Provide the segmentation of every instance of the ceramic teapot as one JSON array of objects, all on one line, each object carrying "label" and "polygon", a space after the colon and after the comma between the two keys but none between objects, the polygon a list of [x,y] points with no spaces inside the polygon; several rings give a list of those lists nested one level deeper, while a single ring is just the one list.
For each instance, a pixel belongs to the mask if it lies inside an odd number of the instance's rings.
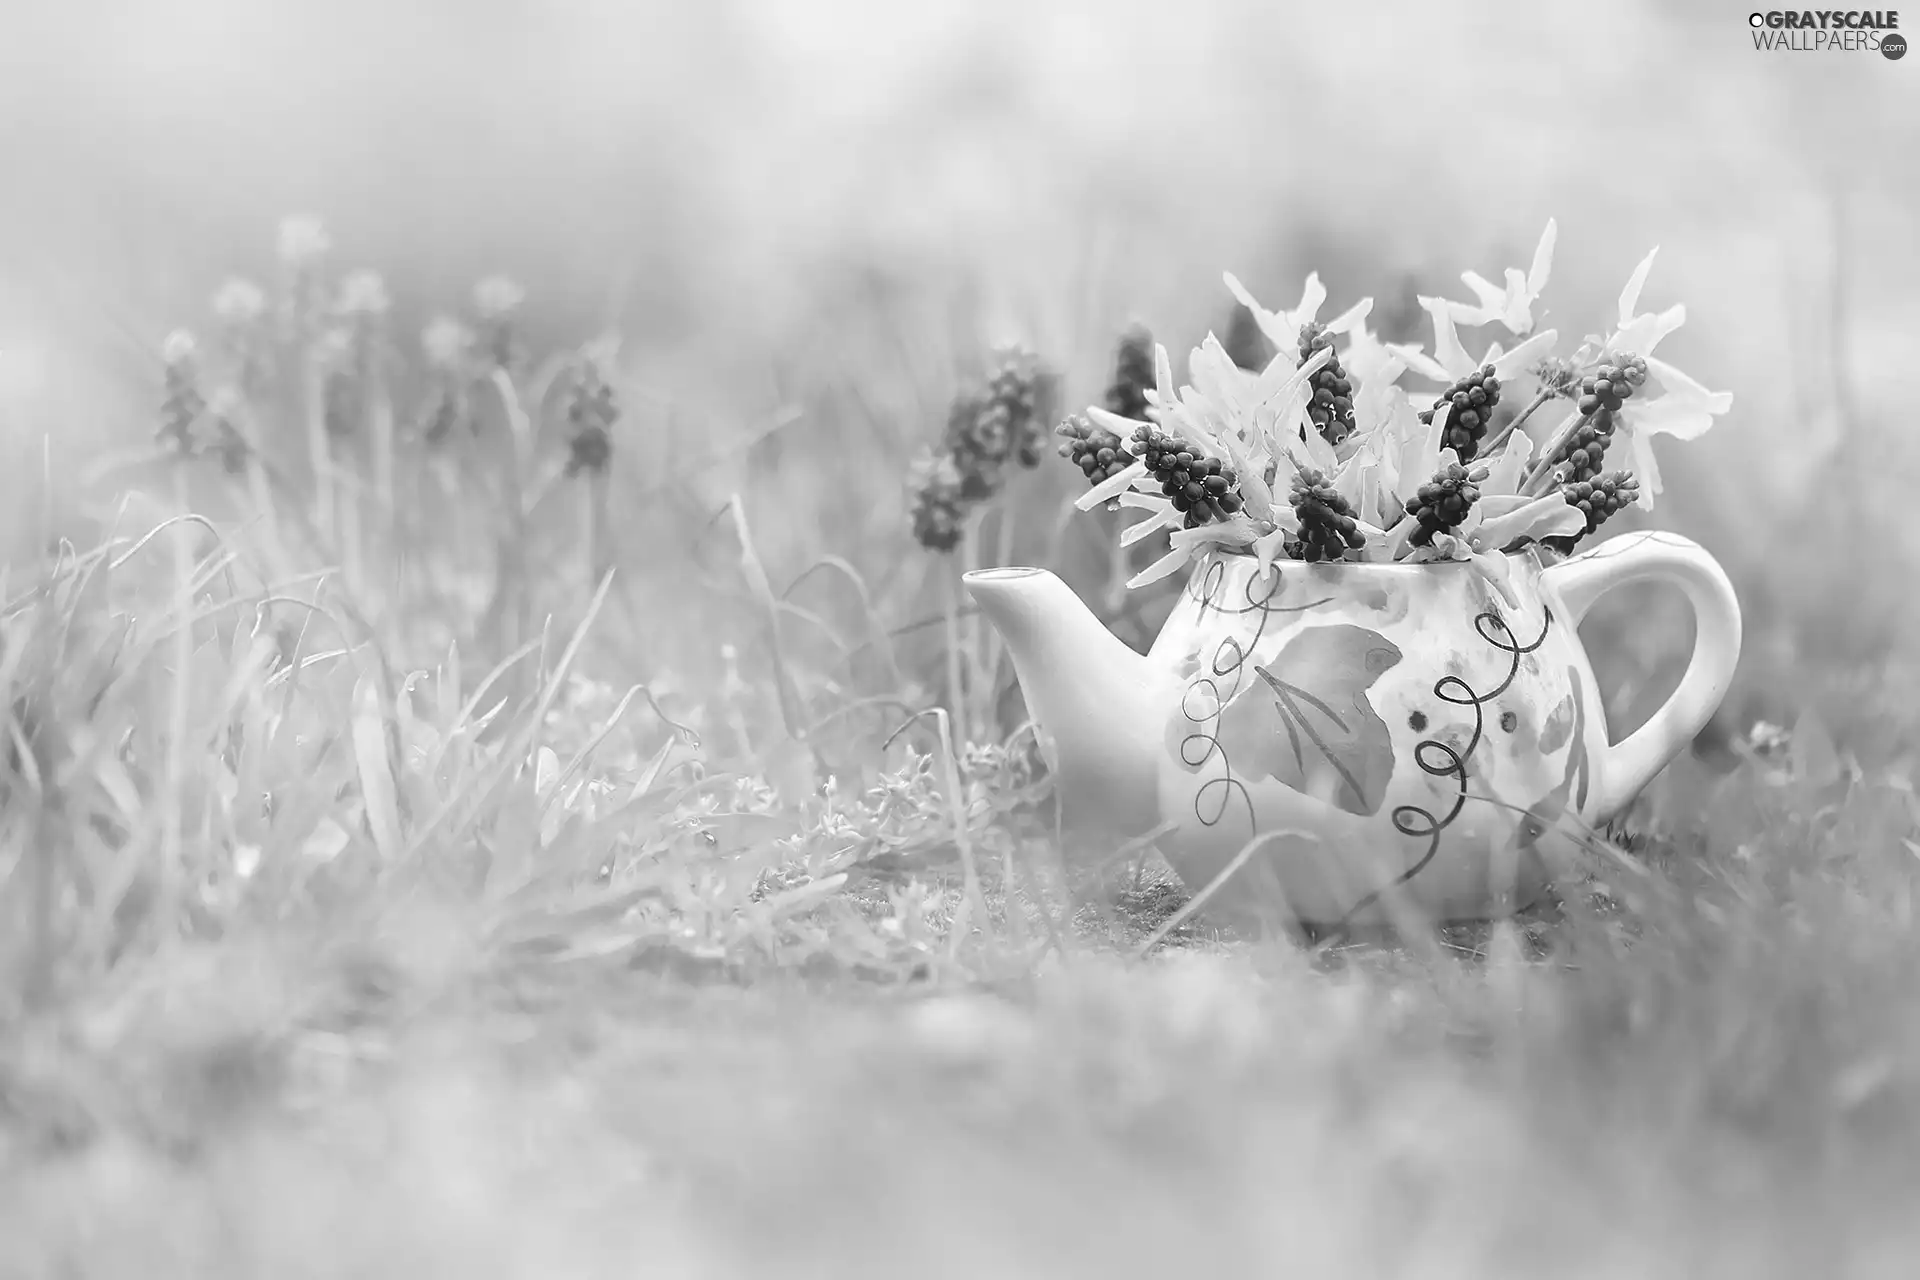
[{"label": "ceramic teapot", "polygon": [[[1706,724],[1728,689],[1742,643],[1740,606],[1721,566],[1695,542],[1669,533],[1636,531],[1563,559],[1533,547],[1510,554],[1504,591],[1465,563],[1277,563],[1264,573],[1253,555],[1216,551],[1199,560],[1150,652],[1143,657],[1109,633],[1058,576],[1038,568],[993,568],[967,574],[966,587],[1005,641],[1057,786],[1064,821],[1125,837],[1163,829],[1155,844],[1192,892],[1215,882],[1208,909],[1274,913],[1319,926],[1377,923],[1409,909],[1438,920],[1502,916],[1532,905],[1593,831],[1621,811]],[[1679,687],[1640,729],[1612,743],[1598,687],[1576,629],[1596,599],[1618,585],[1665,580],[1684,591],[1696,619],[1694,649]]]}]

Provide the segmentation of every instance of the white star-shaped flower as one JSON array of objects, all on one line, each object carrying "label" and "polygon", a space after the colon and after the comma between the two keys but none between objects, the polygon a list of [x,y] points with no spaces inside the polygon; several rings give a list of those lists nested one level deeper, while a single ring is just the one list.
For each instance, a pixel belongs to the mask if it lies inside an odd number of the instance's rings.
[{"label": "white star-shaped flower", "polygon": [[1646,361],[1649,381],[1614,414],[1616,436],[1629,452],[1632,470],[1639,483],[1638,507],[1649,511],[1661,489],[1661,478],[1651,442],[1654,437],[1666,434],[1682,441],[1696,439],[1711,427],[1714,418],[1731,410],[1732,393],[1711,391],[1679,369],[1651,354],[1662,340],[1685,323],[1685,306],[1679,303],[1658,314],[1637,312],[1640,296],[1658,248],[1639,263],[1620,296],[1618,328],[1604,340],[1607,353],[1637,356]]},{"label": "white star-shaped flower", "polygon": [[1416,345],[1393,345],[1392,350],[1403,359],[1412,371],[1442,384],[1450,384],[1489,365],[1493,366],[1496,376],[1505,382],[1535,365],[1550,352],[1557,339],[1557,331],[1547,329],[1524,339],[1509,352],[1497,341],[1491,343],[1480,358],[1471,357],[1461,342],[1456,328],[1453,304],[1436,297],[1419,297],[1418,302],[1429,313],[1435,332],[1434,352],[1430,355]]},{"label": "white star-shaped flower", "polygon": [[1463,272],[1461,278],[1478,297],[1478,305],[1448,303],[1456,322],[1475,327],[1497,320],[1515,336],[1527,335],[1534,325],[1532,307],[1542,293],[1550,275],[1552,256],[1557,238],[1557,223],[1550,218],[1534,253],[1530,268],[1524,275],[1517,267],[1505,270],[1505,288],[1496,286],[1474,271]]},{"label": "white star-shaped flower", "polygon": [[[1225,273],[1222,278],[1235,297],[1254,317],[1262,332],[1276,346],[1276,358],[1291,366],[1298,366],[1301,331],[1309,324],[1317,323],[1318,314],[1327,297],[1327,293],[1316,272],[1306,278],[1299,306],[1290,311],[1274,312],[1260,305],[1233,274]],[[1345,334],[1361,323],[1372,310],[1372,298],[1365,298],[1322,327],[1330,334]]]}]

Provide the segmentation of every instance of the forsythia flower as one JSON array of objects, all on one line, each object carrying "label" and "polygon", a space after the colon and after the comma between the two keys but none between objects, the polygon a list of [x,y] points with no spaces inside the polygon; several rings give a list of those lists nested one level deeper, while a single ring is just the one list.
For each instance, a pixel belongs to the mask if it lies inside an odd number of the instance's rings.
[{"label": "forsythia flower", "polygon": [[1535,251],[1529,272],[1522,274],[1516,267],[1505,270],[1505,289],[1497,287],[1474,271],[1463,272],[1461,278],[1475,293],[1479,301],[1477,306],[1455,303],[1447,304],[1455,321],[1475,328],[1497,319],[1516,337],[1528,334],[1534,325],[1532,306],[1539,298],[1549,278],[1553,251],[1557,238],[1557,223],[1550,218]]},{"label": "forsythia flower", "polygon": [[1644,360],[1654,392],[1629,398],[1615,414],[1616,436],[1630,452],[1631,469],[1639,483],[1638,507],[1649,511],[1663,486],[1651,443],[1654,437],[1667,434],[1681,440],[1693,440],[1710,428],[1714,418],[1731,410],[1731,392],[1713,392],[1678,369],[1652,355],[1659,342],[1684,324],[1686,307],[1680,303],[1659,314],[1637,312],[1639,298],[1658,248],[1639,263],[1619,297],[1618,327],[1604,341],[1605,354],[1637,356]]},{"label": "forsythia flower", "polygon": [[1557,338],[1556,330],[1546,330],[1528,337],[1508,352],[1496,340],[1478,357],[1470,356],[1458,336],[1453,308],[1457,305],[1440,298],[1421,297],[1418,304],[1430,314],[1435,334],[1434,350],[1431,356],[1416,347],[1396,345],[1393,349],[1413,371],[1445,385],[1460,380],[1487,366],[1492,366],[1496,375],[1505,383],[1530,370],[1549,353]]}]

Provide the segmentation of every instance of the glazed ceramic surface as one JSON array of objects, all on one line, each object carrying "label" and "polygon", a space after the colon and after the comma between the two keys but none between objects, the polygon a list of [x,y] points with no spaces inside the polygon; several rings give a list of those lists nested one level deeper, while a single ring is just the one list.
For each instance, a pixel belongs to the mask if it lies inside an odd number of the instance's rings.
[{"label": "glazed ceramic surface", "polygon": [[[1281,564],[1264,574],[1250,555],[1216,555],[1199,562],[1148,657],[1136,661],[1134,702],[1028,691],[1037,719],[1115,718],[1109,725],[1055,727],[1061,753],[1108,756],[1070,776],[1085,811],[1124,806],[1127,786],[1152,785],[1166,835],[1156,844],[1193,892],[1231,870],[1213,894],[1217,907],[1274,909],[1310,923],[1356,923],[1405,907],[1443,919],[1504,914],[1530,904],[1591,832],[1626,805],[1706,723],[1726,691],[1739,650],[1740,616],[1730,585],[1712,557],[1683,537],[1625,534],[1576,557],[1548,565],[1532,552],[1511,556],[1504,590],[1467,564]],[[1695,653],[1678,691],[1640,730],[1611,745],[1601,696],[1575,627],[1594,600],[1616,585],[1651,578],[1685,589],[1697,619]],[[1012,644],[1023,685],[1051,679],[1044,661]],[[1134,767],[1133,751],[1154,753],[1150,766]],[[1121,715],[1152,721],[1147,727],[1119,724]]]}]

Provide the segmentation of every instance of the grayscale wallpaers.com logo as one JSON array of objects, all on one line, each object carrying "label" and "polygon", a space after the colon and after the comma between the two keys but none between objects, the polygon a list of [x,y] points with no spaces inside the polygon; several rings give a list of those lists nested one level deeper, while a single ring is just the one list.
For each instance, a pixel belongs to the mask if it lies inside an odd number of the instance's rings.
[{"label": "grayscale wallpaers.com logo", "polygon": [[1877,52],[1889,60],[1898,60],[1906,53],[1907,41],[1898,32],[1898,11],[1768,11],[1749,14],[1755,50],[1798,52]]}]

